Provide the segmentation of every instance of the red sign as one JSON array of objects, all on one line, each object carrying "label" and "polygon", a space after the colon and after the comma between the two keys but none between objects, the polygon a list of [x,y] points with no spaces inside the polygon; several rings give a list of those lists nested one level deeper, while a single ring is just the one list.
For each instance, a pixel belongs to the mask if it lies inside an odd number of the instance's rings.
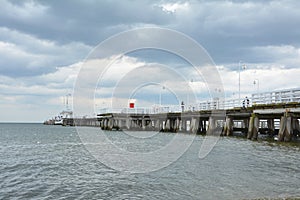
[{"label": "red sign", "polygon": [[134,103],[129,103],[129,108],[134,108]]}]

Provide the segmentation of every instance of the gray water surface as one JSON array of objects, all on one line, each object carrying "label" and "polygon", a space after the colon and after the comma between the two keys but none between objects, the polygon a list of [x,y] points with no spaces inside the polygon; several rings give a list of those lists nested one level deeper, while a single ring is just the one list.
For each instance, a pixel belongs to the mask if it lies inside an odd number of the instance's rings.
[{"label": "gray water surface", "polygon": [[[198,153],[204,137],[198,135],[189,149],[176,162],[158,171],[141,174],[134,174],[117,171],[106,166],[93,157],[82,144],[74,127],[46,126],[38,124],[0,124],[0,199],[165,199],[244,199],[300,197],[300,144],[289,144],[261,141],[257,142],[239,138],[220,138],[217,144],[207,157],[203,159],[198,159]],[[156,134],[153,138],[142,140],[137,140],[120,132],[105,132],[115,144],[131,151],[152,151],[165,145],[173,138],[175,134],[162,133]],[[100,130],[96,128],[82,128],[87,132]],[[180,138],[190,137],[181,133]]]}]

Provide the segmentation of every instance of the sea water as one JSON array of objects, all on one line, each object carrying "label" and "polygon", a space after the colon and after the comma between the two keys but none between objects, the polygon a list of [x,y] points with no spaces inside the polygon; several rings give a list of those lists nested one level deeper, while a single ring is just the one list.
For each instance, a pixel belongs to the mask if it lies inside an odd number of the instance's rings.
[{"label": "sea water", "polygon": [[[0,199],[165,199],[246,199],[269,198],[279,199],[300,197],[300,144],[259,141],[250,141],[242,138],[228,137],[221,137],[210,153],[203,159],[199,159],[198,153],[205,136],[196,136],[190,148],[177,160],[168,166],[154,172],[142,173],[130,173],[116,170],[103,164],[90,153],[82,143],[75,127],[47,126],[39,124],[0,124]],[[111,141],[125,149],[138,152],[142,149],[146,151],[152,151],[165,145],[174,137],[175,133],[154,133],[153,137],[142,140],[135,140],[129,135],[120,131],[105,132]],[[99,128],[80,127],[85,133],[100,131]],[[181,133],[177,136],[184,138],[189,136]]]}]

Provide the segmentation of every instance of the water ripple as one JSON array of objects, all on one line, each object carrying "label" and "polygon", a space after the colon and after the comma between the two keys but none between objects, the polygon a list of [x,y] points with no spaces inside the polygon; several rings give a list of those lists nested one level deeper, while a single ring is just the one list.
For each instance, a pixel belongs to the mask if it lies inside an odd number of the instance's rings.
[{"label": "water ripple", "polygon": [[[0,125],[0,135],[2,139],[0,143],[0,199],[164,199],[245,199],[270,198],[281,198],[299,196],[300,174],[299,168],[300,164],[299,151],[299,146],[265,142],[256,142],[235,138],[222,138],[210,154],[204,159],[198,159],[198,153],[204,137],[198,136],[188,151],[175,163],[159,171],[147,174],[130,174],[116,171],[109,168],[97,161],[88,153],[80,142],[75,130],[71,128],[56,127],[36,125],[30,125],[20,128],[7,125],[4,127]],[[157,134],[155,140],[143,142],[149,150],[164,144],[172,138],[172,134]],[[141,149],[141,144],[134,142],[130,139],[122,143],[117,132],[110,132],[112,138],[116,138],[116,144],[123,145],[125,149],[136,150]],[[183,134],[182,140],[188,136]]]}]

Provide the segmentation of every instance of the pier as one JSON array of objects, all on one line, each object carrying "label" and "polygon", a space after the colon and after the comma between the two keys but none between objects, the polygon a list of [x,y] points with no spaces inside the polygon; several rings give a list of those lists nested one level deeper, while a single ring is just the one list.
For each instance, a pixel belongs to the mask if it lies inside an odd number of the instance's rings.
[{"label": "pier", "polygon": [[216,100],[199,103],[188,107],[190,109],[185,109],[180,105],[173,107],[164,108],[163,111],[149,108],[132,108],[112,109],[100,112],[97,117],[91,118],[66,118],[63,122],[63,126],[92,126],[99,127],[104,130],[118,130],[141,131],[180,132],[194,134],[219,135],[226,136],[232,136],[235,132],[251,140],[257,140],[260,135],[267,135],[272,137],[277,136],[275,140],[288,142],[295,138],[299,138],[300,130],[299,120],[300,118],[300,89],[293,89],[267,93],[253,94],[249,99],[249,101],[239,106],[231,100],[224,102]]},{"label": "pier", "polygon": [[299,126],[300,112],[300,103],[287,103],[285,104],[263,105],[259,105],[246,108],[236,108],[224,110],[213,110],[191,111],[176,113],[154,114],[149,114],[107,113],[98,115],[99,126],[104,130],[119,130],[142,131],[178,132],[181,132],[195,134],[204,134],[230,136],[235,132],[240,132],[249,139],[255,140],[258,138],[258,134],[264,134],[272,136],[278,135],[278,141],[291,141],[292,137],[299,137],[300,130]]}]

